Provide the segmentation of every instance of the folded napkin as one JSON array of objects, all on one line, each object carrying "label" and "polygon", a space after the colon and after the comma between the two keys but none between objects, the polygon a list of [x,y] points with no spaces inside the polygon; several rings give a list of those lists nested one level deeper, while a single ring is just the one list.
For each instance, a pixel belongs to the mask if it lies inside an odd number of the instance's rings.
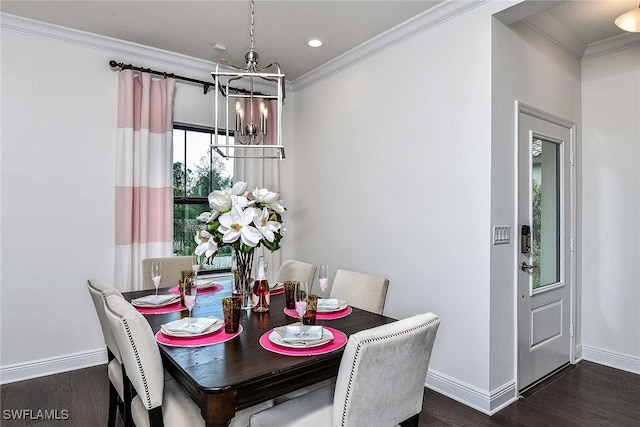
[{"label": "folded napkin", "polygon": [[338,309],[340,306],[340,299],[331,298],[329,299],[318,299],[318,308],[329,309]]},{"label": "folded napkin", "polygon": [[205,333],[210,330],[214,329],[214,326],[221,325],[222,321],[219,319],[212,316],[205,318],[191,318],[191,325],[188,318],[184,318],[161,325],[161,331],[167,335],[178,336],[188,336],[196,334],[198,335]]},{"label": "folded napkin", "polygon": [[295,336],[300,332],[300,322],[294,324],[278,327],[273,329],[280,337],[281,342],[289,344],[299,345],[304,347],[309,346],[316,346],[331,341],[333,337],[331,335],[325,334],[322,326],[303,325],[303,330],[308,336],[300,337]]},{"label": "folded napkin", "polygon": [[152,307],[164,305],[179,299],[179,295],[169,294],[171,295],[156,295],[149,295],[131,300],[132,305],[142,307]]},{"label": "folded napkin", "polygon": [[279,289],[284,287],[284,283],[282,282],[276,282],[274,283],[269,285],[270,289],[270,290],[274,290]]}]

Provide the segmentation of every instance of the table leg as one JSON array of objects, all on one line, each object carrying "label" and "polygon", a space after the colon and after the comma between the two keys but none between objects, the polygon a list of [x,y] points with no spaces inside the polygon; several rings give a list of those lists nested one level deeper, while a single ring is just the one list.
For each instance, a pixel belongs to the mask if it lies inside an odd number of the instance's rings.
[{"label": "table leg", "polygon": [[235,415],[235,392],[231,391],[227,391],[229,392],[212,394],[203,393],[201,400],[201,415],[205,421],[206,427],[227,427],[232,419]]}]

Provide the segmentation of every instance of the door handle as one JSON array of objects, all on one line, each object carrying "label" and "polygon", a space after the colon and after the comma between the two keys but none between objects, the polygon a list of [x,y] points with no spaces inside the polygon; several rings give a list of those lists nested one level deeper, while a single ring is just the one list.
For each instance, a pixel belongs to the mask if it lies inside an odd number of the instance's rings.
[{"label": "door handle", "polygon": [[534,267],[534,265],[529,265],[525,262],[522,262],[521,266],[520,264],[520,269],[523,271],[532,270]]}]

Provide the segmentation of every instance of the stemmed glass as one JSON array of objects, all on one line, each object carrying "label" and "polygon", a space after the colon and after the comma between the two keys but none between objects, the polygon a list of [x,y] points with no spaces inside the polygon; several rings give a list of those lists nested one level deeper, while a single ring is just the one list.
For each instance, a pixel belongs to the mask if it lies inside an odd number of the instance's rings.
[{"label": "stemmed glass", "polygon": [[305,337],[307,334],[303,330],[303,318],[306,312],[308,303],[308,295],[309,295],[307,282],[300,282],[295,289],[295,308],[300,318],[300,330],[296,337]]},{"label": "stemmed glass", "polygon": [[189,320],[187,326],[187,328],[191,327],[192,323],[192,308],[196,305],[197,289],[197,285],[194,278],[193,282],[184,297],[185,304],[189,312]]},{"label": "stemmed glass", "polygon": [[191,269],[192,267],[195,278],[194,276],[194,282],[198,283],[198,272],[200,269],[200,260],[199,260],[197,255],[195,255],[191,257]]},{"label": "stemmed glass", "polygon": [[160,261],[153,261],[151,267],[151,274],[152,280],[156,290],[155,296],[156,302],[158,299],[158,289],[160,285],[161,281],[162,271],[162,262]]},{"label": "stemmed glass", "polygon": [[328,265],[326,264],[321,264],[319,272],[319,285],[322,292],[322,297],[324,300],[324,294],[328,286]]}]

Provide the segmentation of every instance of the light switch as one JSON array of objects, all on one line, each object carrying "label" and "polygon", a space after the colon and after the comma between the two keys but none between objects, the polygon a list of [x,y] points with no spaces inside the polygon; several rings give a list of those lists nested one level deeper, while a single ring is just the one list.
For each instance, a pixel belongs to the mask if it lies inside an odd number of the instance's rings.
[{"label": "light switch", "polygon": [[510,226],[493,226],[493,245],[506,244],[510,244]]}]

